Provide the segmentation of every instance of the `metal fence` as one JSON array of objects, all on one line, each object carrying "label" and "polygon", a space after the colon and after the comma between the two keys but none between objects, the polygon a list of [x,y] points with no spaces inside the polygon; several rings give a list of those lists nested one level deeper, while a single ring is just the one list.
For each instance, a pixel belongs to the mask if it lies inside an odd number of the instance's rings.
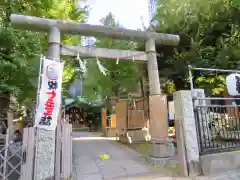
[{"label": "metal fence", "polygon": [[22,143],[18,143],[10,142],[10,134],[8,130],[6,135],[0,135],[0,179],[3,180],[19,180],[21,176],[21,165],[26,162],[24,162],[25,159],[22,155],[24,154],[23,149]]},{"label": "metal fence", "polygon": [[[195,113],[197,128],[198,129],[200,153],[203,154],[217,152],[226,151],[239,148],[240,151],[240,105],[211,105],[206,104],[202,105],[195,105]],[[226,101],[224,98],[218,101]]]},{"label": "metal fence", "polygon": [[196,94],[193,80],[192,71],[196,70],[199,71],[209,71],[217,73],[218,72],[224,73],[226,74],[240,72],[235,70],[208,69],[202,68],[195,68],[189,67],[189,72],[192,94],[195,116],[197,132],[198,137],[199,147],[200,154],[214,153],[226,151],[236,150],[240,150],[240,98],[233,97],[205,97],[205,94]]},{"label": "metal fence", "polygon": [[[36,134],[35,128],[32,127],[28,128],[24,128],[23,137],[23,141],[17,142],[11,141],[11,134],[8,129],[6,135],[0,135],[0,180],[32,180],[34,176],[34,168],[35,136],[35,132]],[[56,152],[55,175],[55,180],[64,179],[71,179],[72,173],[72,125],[67,123],[62,125],[58,125],[57,132],[56,145],[57,143]]]}]

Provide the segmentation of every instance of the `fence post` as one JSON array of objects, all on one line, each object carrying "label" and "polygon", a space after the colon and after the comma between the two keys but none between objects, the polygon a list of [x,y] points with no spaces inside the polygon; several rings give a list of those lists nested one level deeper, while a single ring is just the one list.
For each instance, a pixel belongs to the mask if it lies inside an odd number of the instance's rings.
[{"label": "fence post", "polygon": [[8,156],[9,144],[9,140],[10,132],[8,128],[7,131],[5,142],[4,156],[4,160],[3,173],[3,178],[5,179],[6,176],[8,171]]},{"label": "fence post", "polygon": [[193,106],[192,97],[191,91],[179,91],[175,93],[174,94],[174,100],[175,116],[177,139],[177,145],[180,163],[181,163],[181,167],[183,167],[183,172],[182,172],[184,176],[196,176],[201,174],[199,155],[199,151],[197,139],[196,125]]},{"label": "fence post", "polygon": [[34,159],[35,141],[35,128],[31,127],[27,128],[24,128],[23,130],[23,134],[22,155],[23,161],[22,159],[21,175],[20,179],[23,180],[31,180],[33,179],[34,163]]},{"label": "fence post", "polygon": [[22,155],[23,159],[22,160],[21,171],[21,175],[20,179],[23,180],[27,180],[27,171],[28,173],[27,169],[27,165],[26,162],[24,158],[25,158],[24,153],[26,152],[27,148],[28,141],[27,141],[29,136],[28,135],[28,128],[24,128],[23,131],[23,139],[22,148],[23,152],[22,150]]},{"label": "fence post", "polygon": [[62,140],[61,142],[62,136],[62,126],[60,122],[57,126],[56,135],[56,152],[55,157],[56,155],[55,160],[55,180],[60,180],[61,178],[61,160],[62,148],[61,150],[62,146]]},{"label": "fence post", "polygon": [[[207,110],[207,108],[202,107],[207,105],[206,100],[202,99],[205,98],[205,94],[203,89],[194,89],[192,93],[193,98],[195,99],[194,102],[194,106],[196,107],[201,106],[201,108],[196,108],[195,117],[197,117],[198,125],[199,125],[198,129],[199,133],[199,140],[200,144],[204,142],[205,142],[206,145],[206,141],[207,142],[211,141],[212,137],[211,138],[212,133],[211,135],[208,125],[208,124],[210,121],[209,116]],[[201,148],[200,151],[201,153]]]},{"label": "fence post", "polygon": [[70,180],[72,175],[72,124],[66,124],[64,122],[62,132],[63,136],[62,147],[62,178],[68,180],[68,179]]}]

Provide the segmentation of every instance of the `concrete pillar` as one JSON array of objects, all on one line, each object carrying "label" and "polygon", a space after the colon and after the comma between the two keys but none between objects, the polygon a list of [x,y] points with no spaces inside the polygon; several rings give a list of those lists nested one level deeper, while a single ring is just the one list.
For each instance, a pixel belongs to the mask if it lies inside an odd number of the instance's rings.
[{"label": "concrete pillar", "polygon": [[192,99],[192,95],[191,91],[179,91],[175,93],[174,92],[174,97],[175,119],[176,134],[177,144],[177,148],[180,165],[182,169],[181,171],[182,175],[187,176],[196,176],[201,174],[199,156],[198,135],[197,137],[196,127],[193,104]]},{"label": "concrete pillar", "polygon": [[154,164],[162,163],[163,159],[164,158],[168,158],[174,155],[174,146],[168,143],[168,121],[167,100],[166,95],[162,94],[161,91],[159,76],[158,69],[157,59],[155,46],[155,42],[153,39],[149,39],[146,43],[146,48],[145,48],[148,55],[148,68],[149,86],[150,98],[149,96],[150,124],[150,128],[149,126],[151,137],[151,142],[149,155],[150,156],[146,158]]},{"label": "concrete pillar", "polygon": [[[35,156],[35,165],[34,176],[34,180],[43,180],[47,179],[50,180],[54,180],[54,172],[55,166],[54,168],[55,162],[55,131],[48,131],[41,129],[37,129],[36,149]],[[56,61],[60,61],[60,32],[58,28],[54,27],[53,27],[50,32],[49,36],[48,57],[48,58]]]}]

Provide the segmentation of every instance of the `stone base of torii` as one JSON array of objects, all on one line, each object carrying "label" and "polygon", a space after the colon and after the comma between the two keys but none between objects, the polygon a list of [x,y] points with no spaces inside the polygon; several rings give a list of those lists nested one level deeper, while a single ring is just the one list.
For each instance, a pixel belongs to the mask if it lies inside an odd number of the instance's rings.
[{"label": "stone base of torii", "polygon": [[[147,61],[148,65],[149,88],[150,94],[149,100],[150,116],[151,151],[151,152],[148,158],[149,161],[154,162],[154,164],[160,160],[159,162],[173,155],[173,147],[168,144],[168,116],[166,96],[161,93],[158,69],[156,49],[155,48],[155,43],[165,45],[174,46],[178,45],[180,39],[178,35],[164,34],[153,32],[146,32],[121,28],[115,28],[71,22],[67,21],[61,21],[14,14],[11,14],[11,23],[13,27],[29,30],[47,32],[49,33],[48,58],[53,60],[60,61],[60,55],[64,55],[77,56],[78,53],[82,54],[86,54],[93,57],[98,57],[111,59],[115,59],[119,57],[129,57],[134,56],[134,61]],[[145,41],[145,52],[106,49],[94,48],[89,48],[89,49],[77,47],[72,47],[64,48],[60,43],[61,41],[60,34],[60,33],[77,34],[83,36],[108,37],[115,37],[115,39],[129,40],[134,41]],[[55,149],[55,131],[47,131],[39,129],[37,137],[37,149],[35,157],[35,180],[40,180],[38,177],[42,179],[54,179]],[[127,58],[124,60],[133,60],[128,58]]]}]

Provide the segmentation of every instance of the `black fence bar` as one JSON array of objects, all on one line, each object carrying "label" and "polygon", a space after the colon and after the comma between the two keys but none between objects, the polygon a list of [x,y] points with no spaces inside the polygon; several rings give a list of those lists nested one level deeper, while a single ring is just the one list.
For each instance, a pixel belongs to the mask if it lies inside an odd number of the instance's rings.
[{"label": "black fence bar", "polygon": [[199,139],[200,153],[203,154],[225,151],[229,151],[233,149],[240,149],[240,105],[200,105],[202,106],[195,105],[195,113],[197,129],[198,137]]}]

